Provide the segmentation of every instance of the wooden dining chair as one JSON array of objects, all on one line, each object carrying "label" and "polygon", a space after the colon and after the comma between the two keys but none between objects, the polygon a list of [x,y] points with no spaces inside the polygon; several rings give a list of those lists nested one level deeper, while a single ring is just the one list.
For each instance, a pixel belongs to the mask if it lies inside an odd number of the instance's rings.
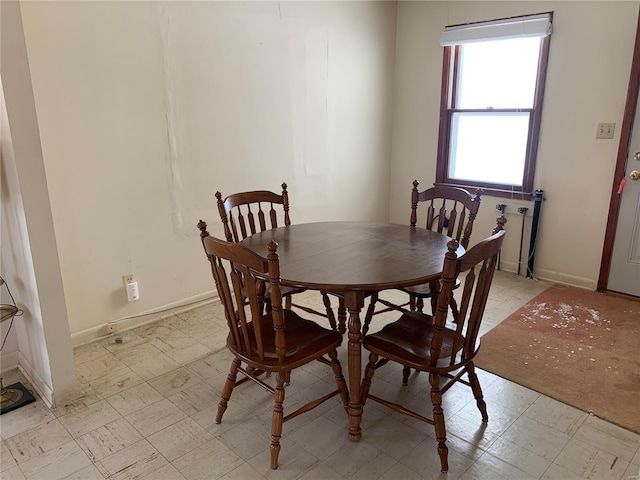
[{"label": "wooden dining chair", "polygon": [[[362,345],[370,352],[369,360],[362,383],[361,398],[364,405],[368,399],[378,402],[398,412],[433,425],[435,430],[442,472],[448,472],[448,454],[442,397],[456,381],[470,386],[484,422],[488,421],[486,406],[473,362],[480,346],[478,335],[505,231],[501,230],[476,245],[458,258],[456,251],[459,245],[457,241],[451,239],[444,260],[441,288],[438,295],[435,316],[415,311],[406,310],[398,320],[385,326],[378,332],[364,337]],[[396,362],[407,367],[429,373],[433,414],[431,419],[392,401],[370,394],[371,382],[375,372],[390,361]],[[457,322],[448,321],[450,298],[459,276],[465,273]],[[468,382],[462,378],[465,373],[468,377]],[[441,378],[446,381],[441,385]]]},{"label": "wooden dining chair", "polygon": [[[418,208],[420,204],[424,205],[424,224],[424,228],[446,235],[457,241],[462,247],[467,248],[469,244],[475,219],[479,209],[481,201],[482,189],[477,189],[474,197],[467,190],[457,187],[437,186],[418,192],[419,181],[414,180],[411,196],[411,207],[410,226],[418,227]],[[364,325],[366,331],[373,316],[393,309],[400,310],[408,305],[410,309],[422,312],[425,298],[431,300],[432,315],[435,312],[438,293],[440,289],[440,282],[434,282],[401,288],[400,290],[408,294],[409,298],[407,302],[398,304],[379,298],[378,294],[372,295],[365,317]],[[457,316],[457,304],[452,295],[450,307]],[[387,307],[380,310],[375,310],[378,302]]]},{"label": "wooden dining chair", "polygon": [[[267,254],[266,258],[259,255],[239,244],[218,239],[209,235],[201,236],[204,248],[210,263],[217,290],[223,306],[229,330],[227,345],[234,357],[224,385],[215,420],[217,424],[221,422],[234,388],[250,379],[272,394],[274,398],[271,433],[271,469],[277,469],[283,423],[318,406],[325,401],[339,394],[346,411],[348,402],[348,391],[336,350],[341,344],[342,336],[339,332],[323,328],[315,322],[303,318],[293,311],[282,308],[282,287],[280,283],[280,268],[276,242],[272,241],[266,246]],[[313,361],[318,361],[331,367],[335,378],[337,389],[309,403],[284,416],[285,383],[290,372]],[[259,284],[269,282],[271,294],[271,308],[265,312],[261,304]],[[276,372],[275,388],[258,377],[265,373]],[[244,378],[237,380],[237,373],[243,374]]]},{"label": "wooden dining chair", "polygon": [[[220,191],[216,192],[217,205],[227,241],[238,243],[248,236],[264,230],[291,225],[289,200],[287,188],[287,184],[283,182],[281,195],[265,190],[243,192],[232,194],[223,199]],[[303,288],[297,288],[282,286],[282,294],[285,299],[285,305],[287,309],[295,307],[308,313],[327,318],[332,328],[337,329],[336,321],[329,297],[323,291],[322,296],[326,314],[308,306],[293,302],[293,295],[307,291]],[[267,303],[269,294],[267,289],[266,296]]]}]

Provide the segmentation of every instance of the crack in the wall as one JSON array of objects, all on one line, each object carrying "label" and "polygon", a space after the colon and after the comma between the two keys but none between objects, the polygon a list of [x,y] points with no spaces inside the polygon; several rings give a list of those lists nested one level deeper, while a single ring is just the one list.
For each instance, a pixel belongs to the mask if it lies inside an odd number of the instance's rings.
[{"label": "crack in the wall", "polygon": [[176,229],[181,230],[185,227],[183,212],[183,200],[182,195],[183,185],[180,164],[181,158],[179,140],[176,131],[176,109],[174,92],[175,88],[170,59],[170,45],[172,18],[165,3],[158,3],[158,17],[160,52],[162,64],[162,72],[164,80],[164,88],[165,120],[167,144],[170,194],[172,205],[172,220]]}]

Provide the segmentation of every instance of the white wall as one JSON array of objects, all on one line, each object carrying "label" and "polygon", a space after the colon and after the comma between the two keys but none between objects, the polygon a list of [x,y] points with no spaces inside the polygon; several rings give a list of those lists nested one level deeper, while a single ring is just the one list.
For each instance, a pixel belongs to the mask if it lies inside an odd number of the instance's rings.
[{"label": "white wall", "polygon": [[[99,336],[105,323],[212,295],[213,287],[198,238],[196,224],[200,217],[210,222],[212,234],[222,234],[216,214],[214,193],[256,189],[279,190],[281,182],[288,182],[294,223],[328,219],[387,220],[388,210],[396,4],[391,2],[80,2],[21,2],[26,41],[70,327],[75,342]],[[127,304],[120,276],[133,271],[140,285],[141,301]]]},{"label": "white wall", "polygon": [[[442,64],[442,49],[439,38],[444,26],[549,11],[554,11],[553,25],[534,188],[544,190],[546,200],[543,204],[533,274],[541,278],[595,289],[598,277],[622,119],[627,91],[638,13],[638,2],[605,1],[601,2],[484,1],[452,2],[400,2],[398,12],[394,124],[391,182],[390,220],[406,223],[409,213],[410,189],[414,177],[421,181],[421,189],[431,186],[435,179]],[[494,208],[497,203],[507,203],[508,232],[502,257],[503,269],[516,270],[522,217],[516,212],[519,206],[529,207],[525,236],[524,262],[528,253],[529,224],[533,208],[532,203],[512,201],[484,195],[473,238],[480,239],[489,234],[498,213]],[[595,140],[597,122],[616,122],[616,131],[614,140]]]}]

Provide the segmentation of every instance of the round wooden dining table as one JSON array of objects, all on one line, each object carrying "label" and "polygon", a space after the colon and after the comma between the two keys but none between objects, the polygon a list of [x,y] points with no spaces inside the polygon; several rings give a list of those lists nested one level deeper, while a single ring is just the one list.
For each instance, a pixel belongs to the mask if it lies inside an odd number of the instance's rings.
[{"label": "round wooden dining table", "polygon": [[[342,293],[348,314],[348,322],[349,438],[355,442],[361,439],[361,429],[362,405],[360,391],[362,375],[361,358],[361,326],[360,313],[364,305],[365,295],[385,290],[431,282],[441,277],[444,257],[450,237],[425,229],[397,224],[350,221],[339,221],[289,225],[256,233],[242,240],[241,244],[261,255],[266,255],[266,245],[272,240],[277,241],[282,285]],[[465,250],[460,246],[458,254],[462,254]]]}]

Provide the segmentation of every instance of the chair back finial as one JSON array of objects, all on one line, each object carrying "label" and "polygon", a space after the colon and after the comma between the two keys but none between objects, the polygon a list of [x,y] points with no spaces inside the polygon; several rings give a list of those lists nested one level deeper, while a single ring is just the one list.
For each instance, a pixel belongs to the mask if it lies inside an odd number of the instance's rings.
[{"label": "chair back finial", "polygon": [[[208,231],[207,230],[207,226],[206,222],[201,219],[200,219],[196,227],[200,230],[200,234],[201,242],[205,242],[204,241],[204,238],[209,236],[210,235]],[[204,243],[203,243],[203,247],[204,247]]]},{"label": "chair back finial", "polygon": [[290,206],[289,205],[289,200],[287,188],[287,185],[284,181],[281,186],[282,186],[282,193],[284,217],[284,224],[288,226],[289,225],[291,224],[289,213]]},{"label": "chair back finial", "polygon": [[202,240],[205,236],[209,236],[209,232],[207,230],[207,224],[201,219],[200,219],[197,225],[197,227],[200,231],[200,236]]},{"label": "chair back finial", "polygon": [[507,222],[507,220],[503,213],[501,216],[496,219],[496,225],[492,233],[492,234],[496,234],[500,231],[504,230],[504,226]]},{"label": "chair back finial", "polygon": [[417,216],[418,196],[419,192],[418,191],[419,182],[416,178],[413,182],[413,186],[411,196],[411,210],[410,225],[415,227],[417,223]]}]

